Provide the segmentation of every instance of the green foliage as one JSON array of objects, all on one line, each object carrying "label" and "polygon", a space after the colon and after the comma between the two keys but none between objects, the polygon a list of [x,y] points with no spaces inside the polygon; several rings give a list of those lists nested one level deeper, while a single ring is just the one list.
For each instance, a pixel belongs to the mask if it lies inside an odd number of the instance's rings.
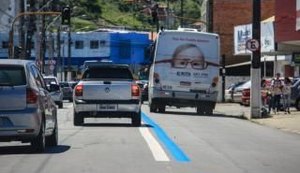
[{"label": "green foliage", "polygon": [[[59,3],[72,6],[72,18],[76,18],[72,22],[74,28],[81,28],[87,25],[87,28],[94,28],[103,27],[103,25],[109,25],[122,26],[133,29],[152,30],[156,27],[154,25],[151,21],[153,16],[142,13],[142,9],[145,9],[145,4],[139,3],[130,3],[123,0],[63,0]],[[187,24],[195,22],[189,19],[200,19],[200,7],[199,0],[183,0],[184,4],[183,9],[184,13],[183,17],[186,18],[185,23]],[[181,0],[169,0],[169,6],[176,16],[181,16]],[[165,0],[156,0],[155,2],[167,6],[167,1]],[[180,19],[177,17],[175,23],[179,24],[178,23]]]}]

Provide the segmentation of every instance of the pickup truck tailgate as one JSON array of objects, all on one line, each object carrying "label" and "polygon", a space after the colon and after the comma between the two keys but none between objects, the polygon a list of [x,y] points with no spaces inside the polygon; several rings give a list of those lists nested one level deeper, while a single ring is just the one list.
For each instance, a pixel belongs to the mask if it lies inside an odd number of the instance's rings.
[{"label": "pickup truck tailgate", "polygon": [[83,99],[86,100],[130,100],[131,98],[131,82],[129,81],[87,81],[89,82],[85,82],[83,89]]}]

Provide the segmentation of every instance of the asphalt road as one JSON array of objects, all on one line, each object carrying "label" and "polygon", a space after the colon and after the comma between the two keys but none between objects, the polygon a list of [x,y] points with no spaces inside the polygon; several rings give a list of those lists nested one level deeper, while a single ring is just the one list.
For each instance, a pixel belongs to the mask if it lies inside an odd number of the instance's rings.
[{"label": "asphalt road", "polygon": [[141,128],[131,127],[129,119],[97,119],[91,118],[85,120],[86,124],[80,127],[73,127],[72,104],[66,102],[63,109],[59,109],[59,146],[47,149],[44,154],[34,154],[27,145],[16,142],[0,143],[0,173],[82,173],[198,173],[300,173],[300,135],[285,132],[253,123],[249,121],[225,116],[218,114],[211,116],[199,116],[195,114],[195,110],[190,108],[182,109],[169,108],[165,114],[149,113],[148,105],[143,105],[143,124]]}]

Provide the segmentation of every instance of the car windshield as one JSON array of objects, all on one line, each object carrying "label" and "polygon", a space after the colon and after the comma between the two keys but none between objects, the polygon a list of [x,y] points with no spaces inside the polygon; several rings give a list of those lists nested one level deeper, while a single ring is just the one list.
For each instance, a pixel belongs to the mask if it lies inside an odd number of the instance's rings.
[{"label": "car windshield", "polygon": [[14,86],[25,85],[26,83],[26,79],[25,75],[24,68],[23,66],[5,66],[1,65],[0,68],[0,86]]},{"label": "car windshield", "polygon": [[57,84],[57,80],[56,82],[55,78],[44,78],[45,83],[48,85],[50,85],[52,83]]}]

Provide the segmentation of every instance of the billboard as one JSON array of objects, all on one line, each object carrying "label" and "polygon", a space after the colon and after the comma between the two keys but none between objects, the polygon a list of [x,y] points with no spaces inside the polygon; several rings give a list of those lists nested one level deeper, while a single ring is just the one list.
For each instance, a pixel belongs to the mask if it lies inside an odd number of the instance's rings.
[{"label": "billboard", "polygon": [[[252,38],[252,24],[249,24],[245,25],[239,25],[234,27],[234,54],[237,55],[247,55],[252,53],[252,52],[246,49],[246,41]],[[262,23],[261,24],[261,52],[264,53],[272,52],[275,50],[274,31],[274,27],[273,22],[264,22]]]}]

